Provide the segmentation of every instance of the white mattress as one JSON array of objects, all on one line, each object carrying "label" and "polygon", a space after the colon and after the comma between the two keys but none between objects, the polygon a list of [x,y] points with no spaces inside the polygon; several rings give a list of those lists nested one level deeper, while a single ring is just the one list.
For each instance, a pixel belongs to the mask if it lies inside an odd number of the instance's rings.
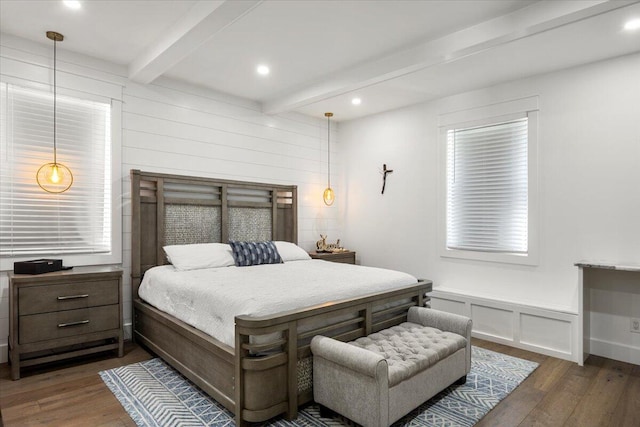
[{"label": "white mattress", "polygon": [[418,279],[408,274],[391,270],[314,260],[301,260],[277,264],[271,264],[246,267],[226,267],[184,271],[178,271],[171,265],[154,267],[146,272],[139,289],[139,295],[144,301],[229,345],[234,347],[234,319],[236,315],[264,316],[289,310],[307,307],[322,303],[356,297],[393,289],[416,283]]}]

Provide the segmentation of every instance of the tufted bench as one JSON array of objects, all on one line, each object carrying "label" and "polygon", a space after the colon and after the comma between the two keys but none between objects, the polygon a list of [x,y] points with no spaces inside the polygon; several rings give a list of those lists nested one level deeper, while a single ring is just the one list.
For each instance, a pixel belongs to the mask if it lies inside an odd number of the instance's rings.
[{"label": "tufted bench", "polygon": [[388,426],[455,382],[464,383],[471,366],[471,320],[466,317],[420,307],[410,307],[406,322],[348,343],[321,336],[314,337],[311,343],[313,358],[313,379],[314,401],[364,426]]}]

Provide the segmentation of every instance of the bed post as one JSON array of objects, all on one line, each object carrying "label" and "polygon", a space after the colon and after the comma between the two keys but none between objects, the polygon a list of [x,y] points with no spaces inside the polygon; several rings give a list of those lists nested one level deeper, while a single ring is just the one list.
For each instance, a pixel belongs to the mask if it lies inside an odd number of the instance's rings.
[{"label": "bed post", "polygon": [[234,391],[235,421],[236,427],[243,427],[249,425],[243,418],[243,409],[245,405],[244,398],[244,392],[243,388],[244,380],[244,369],[241,362],[250,354],[243,344],[249,344],[249,337],[239,332],[238,328],[236,328],[235,339],[235,360]]},{"label": "bed post", "polygon": [[294,420],[298,415],[298,379],[297,364],[298,358],[297,321],[293,321],[288,323],[287,338],[287,344],[286,348],[288,360],[287,371],[287,387],[288,391],[287,396],[288,406],[286,416],[287,420]]},{"label": "bed post", "polygon": [[[138,289],[141,279],[141,253],[140,218],[140,170],[131,170],[131,180],[132,184],[131,201],[132,216],[131,243],[131,255],[132,263],[131,267],[132,293],[132,302],[138,298]],[[132,311],[132,329],[135,323],[134,313]],[[135,340],[135,334],[132,330],[132,340]]]},{"label": "bed post", "polygon": [[226,184],[222,184],[220,188],[221,212],[221,242],[225,243],[229,241],[229,228],[228,193],[228,187]]},{"label": "bed post", "polygon": [[297,221],[298,216],[297,203],[298,202],[297,197],[297,186],[293,186],[292,193],[292,222],[293,220],[292,229],[292,242],[298,245],[298,219]]},{"label": "bed post", "polygon": [[165,225],[164,204],[165,200],[164,189],[164,179],[159,177],[156,181],[155,202],[156,210],[155,214],[156,218],[156,245],[155,250],[156,254],[156,265],[163,265],[165,257],[163,246],[165,239]]}]

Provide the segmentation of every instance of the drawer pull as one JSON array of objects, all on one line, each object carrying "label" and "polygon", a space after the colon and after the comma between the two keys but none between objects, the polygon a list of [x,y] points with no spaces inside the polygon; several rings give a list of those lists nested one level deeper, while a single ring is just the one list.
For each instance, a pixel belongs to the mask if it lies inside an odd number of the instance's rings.
[{"label": "drawer pull", "polygon": [[62,323],[58,324],[58,328],[62,328],[67,327],[81,325],[90,323],[89,322],[89,320],[84,320],[80,321],[66,323]]},{"label": "drawer pull", "polygon": [[80,294],[78,295],[60,296],[57,297],[57,300],[61,300],[76,299],[85,298],[89,297],[89,294]]}]

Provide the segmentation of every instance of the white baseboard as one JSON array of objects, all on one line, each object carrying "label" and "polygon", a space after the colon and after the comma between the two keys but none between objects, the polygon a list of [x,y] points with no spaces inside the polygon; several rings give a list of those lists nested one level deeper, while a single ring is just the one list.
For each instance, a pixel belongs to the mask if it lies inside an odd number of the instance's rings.
[{"label": "white baseboard", "polygon": [[579,358],[577,353],[578,315],[561,311],[472,296],[441,290],[434,290],[430,295],[432,308],[467,316],[473,320],[473,336],[479,338],[567,360],[578,362]]},{"label": "white baseboard", "polygon": [[640,365],[640,348],[624,344],[591,338],[590,341],[590,354],[638,365]]}]

